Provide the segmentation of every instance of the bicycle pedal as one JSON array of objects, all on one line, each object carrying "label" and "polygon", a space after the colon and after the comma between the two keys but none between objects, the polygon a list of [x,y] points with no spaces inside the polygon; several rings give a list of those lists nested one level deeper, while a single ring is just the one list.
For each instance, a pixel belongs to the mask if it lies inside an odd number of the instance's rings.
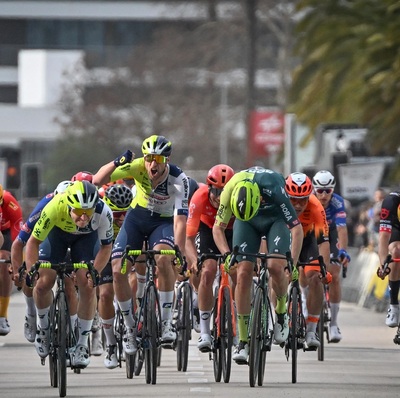
[{"label": "bicycle pedal", "polygon": [[317,351],[318,347],[312,346],[314,347],[310,347],[304,346],[304,351]]},{"label": "bicycle pedal", "polygon": [[174,349],[175,345],[175,343],[173,342],[161,342],[161,347],[165,349]]},{"label": "bicycle pedal", "polygon": [[248,361],[244,360],[236,360],[235,363],[239,365],[248,365]]},{"label": "bicycle pedal", "polygon": [[399,345],[400,345],[400,335],[396,335],[393,340],[394,344]]}]

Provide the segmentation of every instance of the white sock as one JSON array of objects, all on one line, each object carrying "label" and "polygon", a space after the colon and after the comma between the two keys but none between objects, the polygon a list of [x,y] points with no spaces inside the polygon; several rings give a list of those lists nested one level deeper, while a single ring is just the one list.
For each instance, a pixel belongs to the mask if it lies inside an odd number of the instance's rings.
[{"label": "white sock", "polygon": [[171,320],[172,316],[172,308],[174,296],[174,292],[173,290],[171,291],[161,292],[160,290],[159,295],[159,296],[161,311],[161,317],[162,321],[167,320]]}]

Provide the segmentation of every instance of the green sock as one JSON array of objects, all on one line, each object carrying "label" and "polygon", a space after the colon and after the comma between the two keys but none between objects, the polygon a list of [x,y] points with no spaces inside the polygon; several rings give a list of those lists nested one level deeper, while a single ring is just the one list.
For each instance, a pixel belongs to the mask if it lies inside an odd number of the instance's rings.
[{"label": "green sock", "polygon": [[244,314],[246,315],[240,314],[238,314],[237,317],[239,333],[239,340],[241,341],[248,342],[248,326],[249,322],[250,314]]},{"label": "green sock", "polygon": [[287,294],[283,295],[285,296],[277,296],[277,302],[276,306],[275,311],[277,314],[282,314],[286,313],[286,306],[287,298]]}]

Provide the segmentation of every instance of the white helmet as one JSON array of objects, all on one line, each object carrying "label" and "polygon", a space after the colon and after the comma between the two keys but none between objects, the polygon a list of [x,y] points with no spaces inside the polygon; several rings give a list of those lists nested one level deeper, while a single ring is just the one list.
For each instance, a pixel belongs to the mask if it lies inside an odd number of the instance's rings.
[{"label": "white helmet", "polygon": [[65,190],[73,183],[69,180],[66,180],[59,183],[54,191],[54,195],[65,192]]},{"label": "white helmet", "polygon": [[315,174],[312,181],[314,188],[334,188],[336,184],[335,178],[334,177],[329,171],[325,170],[321,170]]}]

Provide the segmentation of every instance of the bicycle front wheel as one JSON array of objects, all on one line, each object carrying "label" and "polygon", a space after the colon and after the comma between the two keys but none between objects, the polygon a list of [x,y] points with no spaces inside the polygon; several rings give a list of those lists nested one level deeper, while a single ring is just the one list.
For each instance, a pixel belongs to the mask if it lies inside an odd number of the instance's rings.
[{"label": "bicycle front wheel", "polygon": [[177,367],[178,371],[186,371],[188,363],[189,341],[191,338],[191,318],[190,314],[191,310],[191,294],[189,285],[186,282],[181,289],[181,298],[178,304],[177,334]]},{"label": "bicycle front wheel", "polygon": [[65,293],[63,292],[59,292],[57,302],[56,300],[57,312],[57,369],[58,379],[59,397],[66,397],[66,390],[67,376],[66,367],[67,333],[67,309]]},{"label": "bicycle front wheel", "polygon": [[320,343],[320,345],[317,350],[318,354],[318,360],[320,361],[324,361],[324,340],[325,322],[325,318],[324,320],[325,314],[325,301],[324,303],[321,310],[320,316],[317,327],[317,332]]},{"label": "bicycle front wheel", "polygon": [[145,307],[143,329],[144,336],[146,340],[145,353],[145,368],[146,384],[156,384],[158,355],[158,330],[159,326],[157,320],[157,292],[155,286],[150,286],[147,291],[147,294]]},{"label": "bicycle front wheel", "polygon": [[265,356],[262,355],[262,350],[263,342],[265,338],[264,333],[266,333],[266,329],[265,332],[262,327],[262,315],[265,310],[265,300],[262,289],[258,288],[256,291],[251,315],[249,357],[249,382],[251,387],[254,387],[255,385],[260,368],[260,360],[265,360]]},{"label": "bicycle front wheel", "polygon": [[292,288],[289,306],[290,333],[290,345],[292,361],[292,383],[297,383],[297,354],[298,342],[299,318],[299,292],[297,287],[293,286]]},{"label": "bicycle front wheel", "polygon": [[218,298],[218,294],[219,288],[216,286],[214,294],[215,299],[214,304],[212,315],[212,328],[211,332],[213,339],[212,355],[213,359],[213,363],[214,377],[216,382],[220,382],[222,375],[222,361],[220,355],[220,346],[221,342],[220,336],[218,336],[218,307],[219,303]]},{"label": "bicycle front wheel", "polygon": [[222,366],[222,372],[225,383],[228,383],[230,379],[231,367],[231,360],[233,339],[232,320],[232,316],[231,301],[230,292],[228,287],[224,287],[222,296],[221,311],[219,318],[220,328],[220,342],[219,349],[220,355],[219,355]]}]

